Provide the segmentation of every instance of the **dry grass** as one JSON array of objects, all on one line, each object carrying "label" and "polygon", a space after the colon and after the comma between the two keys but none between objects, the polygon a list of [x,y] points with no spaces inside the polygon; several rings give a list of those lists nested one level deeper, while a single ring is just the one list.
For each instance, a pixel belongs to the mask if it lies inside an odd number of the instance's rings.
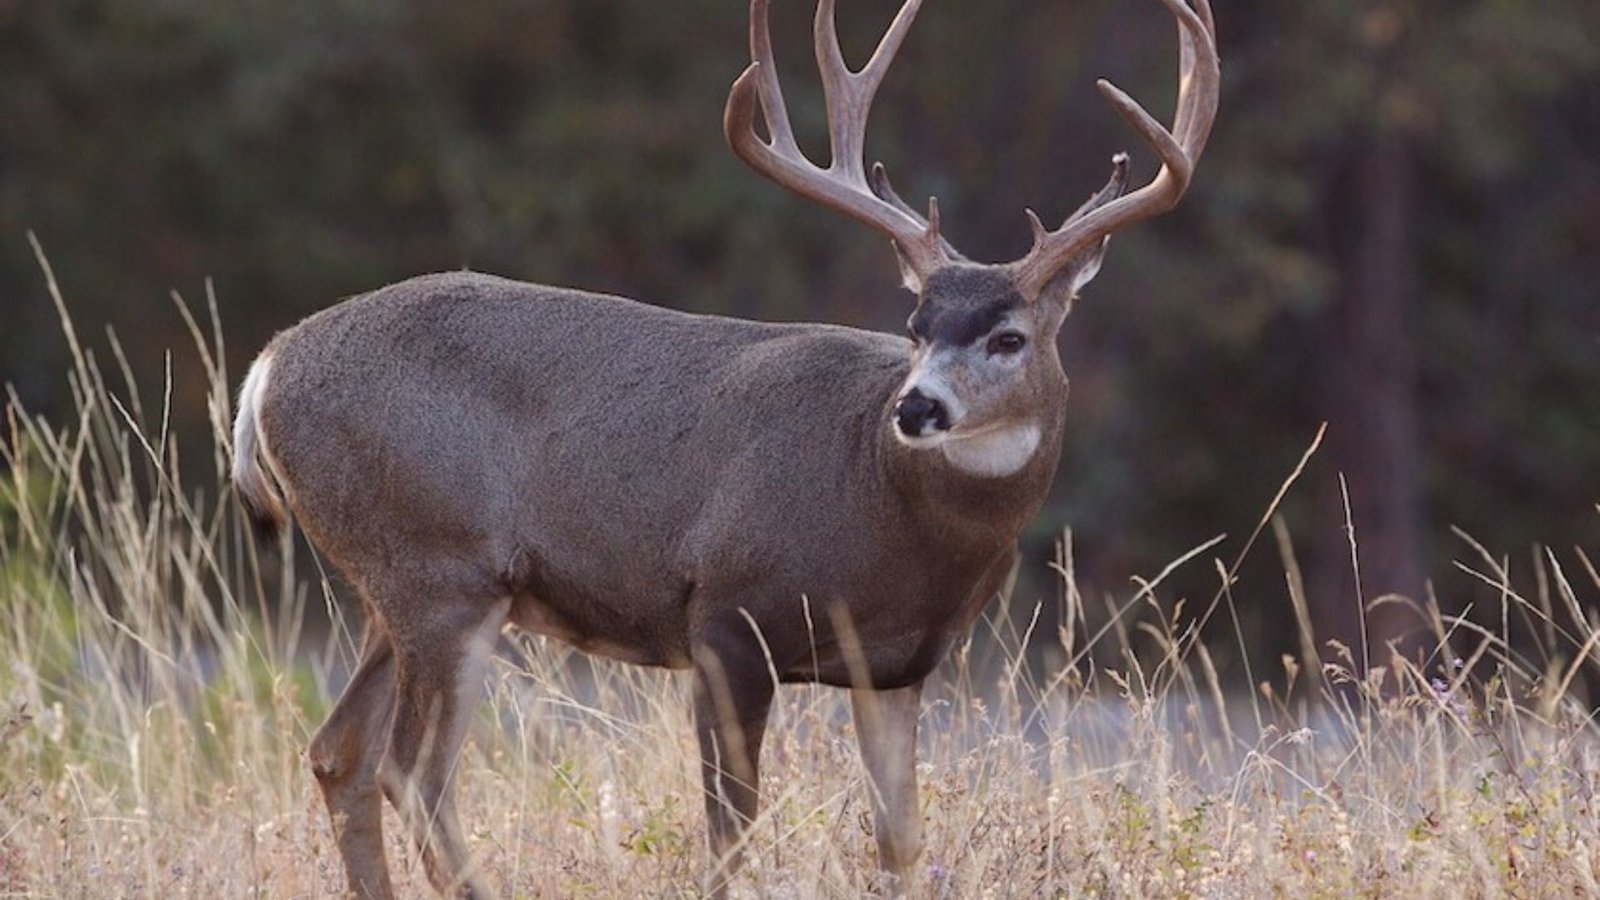
[{"label": "dry grass", "polygon": [[[1443,650],[1419,666],[1393,662],[1356,681],[1358,647],[1324,665],[1307,626],[1298,653],[1250,691],[1220,685],[1203,636],[1231,649],[1228,590],[1197,617],[1170,597],[1161,578],[1136,583],[1111,618],[1087,614],[1063,552],[1060,603],[991,622],[934,677],[925,708],[921,770],[929,846],[920,894],[937,897],[1594,895],[1597,881],[1596,728],[1568,689],[1598,638],[1581,610],[1600,588],[1588,556],[1545,554],[1527,594],[1511,585],[1506,563],[1464,544],[1473,559],[1455,579],[1492,585],[1501,601],[1499,629],[1439,616],[1433,603],[1422,604]],[[0,513],[0,896],[336,896],[341,872],[302,750],[353,657],[347,631],[309,638],[304,625],[339,605],[327,584],[296,581],[290,542],[257,553],[219,482],[189,480],[166,430],[167,408],[143,409],[117,349],[114,388],[93,353],[79,344],[63,305],[78,419],[54,425],[9,404]],[[487,880],[509,897],[693,896],[704,860],[701,802],[682,678],[579,658],[554,644],[525,638],[504,646],[482,715],[460,763],[463,813]],[[870,818],[841,691],[784,689],[764,757],[765,810],[740,892],[773,897],[853,897],[873,892]],[[230,381],[214,325],[190,324],[209,378],[216,438],[206,470],[224,467]],[[426,896],[425,881],[391,816],[389,847],[403,893]],[[1304,607],[1285,531],[1275,530],[1289,585],[1252,588]],[[1535,624],[1535,659],[1513,650],[1505,637],[1516,617]],[[1167,568],[1213,565],[1209,542]]]}]

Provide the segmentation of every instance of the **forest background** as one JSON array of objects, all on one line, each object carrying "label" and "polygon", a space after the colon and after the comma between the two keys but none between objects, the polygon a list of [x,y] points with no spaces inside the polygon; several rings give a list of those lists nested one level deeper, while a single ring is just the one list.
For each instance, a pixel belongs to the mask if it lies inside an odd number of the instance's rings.
[{"label": "forest background", "polygon": [[[1353,643],[1358,620],[1347,523],[1360,542],[1361,597],[1435,595],[1447,613],[1471,610],[1485,588],[1449,565],[1464,549],[1455,527],[1531,572],[1537,545],[1600,546],[1600,6],[1589,0],[1223,0],[1217,5],[1225,85],[1216,130],[1190,195],[1176,213],[1117,238],[1104,271],[1063,331],[1062,353],[1073,387],[1065,452],[1051,503],[1028,534],[1022,603],[1049,592],[1051,543],[1070,528],[1077,579],[1090,594],[1107,593],[1222,531],[1242,541],[1324,421],[1328,437],[1280,511],[1303,565],[1316,634]],[[147,390],[161,384],[164,348],[191,344],[168,293],[216,297],[235,376],[273,333],[337,299],[421,272],[460,268],[612,292],[684,310],[899,330],[911,307],[882,240],[759,179],[725,149],[720,126],[725,91],[746,60],[746,8],[735,0],[608,0],[250,3],[0,0],[0,376],[32,411],[68,415],[68,349],[26,235],[38,235],[84,332],[115,328]],[[978,259],[1012,258],[1027,248],[1026,205],[1058,219],[1103,181],[1113,151],[1133,150],[1138,181],[1153,175],[1150,154],[1095,95],[1094,78],[1108,76],[1164,118],[1171,102],[1176,55],[1170,17],[1158,2],[1010,0],[1003,3],[928,3],[877,103],[867,146],[908,196],[938,195],[952,241]],[[773,30],[802,145],[821,149],[821,101],[808,53],[810,3],[777,2]],[[1267,553],[1237,601],[1245,645],[1269,660],[1291,648],[1294,631],[1280,560]],[[172,357],[176,433],[205,439],[207,387],[195,360]],[[893,12],[892,2],[841,3],[845,50],[859,63]],[[1374,638],[1401,638],[1421,624],[1401,605],[1374,609]],[[1194,566],[1178,593],[1211,595],[1216,576]]]}]

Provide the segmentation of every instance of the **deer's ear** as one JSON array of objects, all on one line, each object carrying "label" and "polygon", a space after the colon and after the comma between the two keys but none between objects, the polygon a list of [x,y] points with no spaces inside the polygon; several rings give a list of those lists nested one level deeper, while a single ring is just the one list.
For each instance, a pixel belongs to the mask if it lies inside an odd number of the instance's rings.
[{"label": "deer's ear", "polygon": [[1070,305],[1079,295],[1082,289],[1092,281],[1100,271],[1110,239],[1108,235],[1092,247],[1078,254],[1053,277],[1040,292],[1039,299],[1046,302]]},{"label": "deer's ear", "polygon": [[1068,299],[1077,297],[1082,289],[1094,279],[1100,271],[1110,239],[1109,234],[1094,246],[1080,254],[1065,268],[1060,280],[1064,281]]},{"label": "deer's ear", "polygon": [[923,279],[908,259],[897,242],[891,242],[894,246],[897,262],[899,266],[902,278],[902,285],[909,291],[915,295],[920,296],[923,288]]}]

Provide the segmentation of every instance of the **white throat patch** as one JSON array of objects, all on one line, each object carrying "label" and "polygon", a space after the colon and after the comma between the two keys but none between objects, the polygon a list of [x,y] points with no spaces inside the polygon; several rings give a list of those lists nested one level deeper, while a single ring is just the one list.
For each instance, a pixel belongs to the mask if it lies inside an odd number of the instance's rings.
[{"label": "white throat patch", "polygon": [[949,462],[964,473],[978,477],[995,478],[1003,477],[1016,473],[1030,461],[1039,447],[1041,432],[1037,425],[1029,423],[1011,425],[969,436],[953,435],[938,445]]}]

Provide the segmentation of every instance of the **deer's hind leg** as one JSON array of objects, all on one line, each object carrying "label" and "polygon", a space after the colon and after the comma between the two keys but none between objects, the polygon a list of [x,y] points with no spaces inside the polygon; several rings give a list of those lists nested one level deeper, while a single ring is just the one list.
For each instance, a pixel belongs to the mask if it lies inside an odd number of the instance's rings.
[{"label": "deer's hind leg", "polygon": [[325,800],[351,892],[360,898],[391,898],[392,892],[383,847],[378,769],[387,743],[395,697],[394,654],[388,635],[370,610],[359,664],[328,718],[313,738],[307,755]]},{"label": "deer's hind leg", "polygon": [[454,773],[472,710],[482,697],[484,673],[493,644],[507,618],[510,600],[449,605],[446,597],[436,597],[434,606],[420,608],[394,636],[397,667],[397,697],[388,753],[380,776],[385,792],[406,820],[420,849],[429,879],[443,895],[479,898],[491,896],[474,870],[463,839],[454,802]]}]

